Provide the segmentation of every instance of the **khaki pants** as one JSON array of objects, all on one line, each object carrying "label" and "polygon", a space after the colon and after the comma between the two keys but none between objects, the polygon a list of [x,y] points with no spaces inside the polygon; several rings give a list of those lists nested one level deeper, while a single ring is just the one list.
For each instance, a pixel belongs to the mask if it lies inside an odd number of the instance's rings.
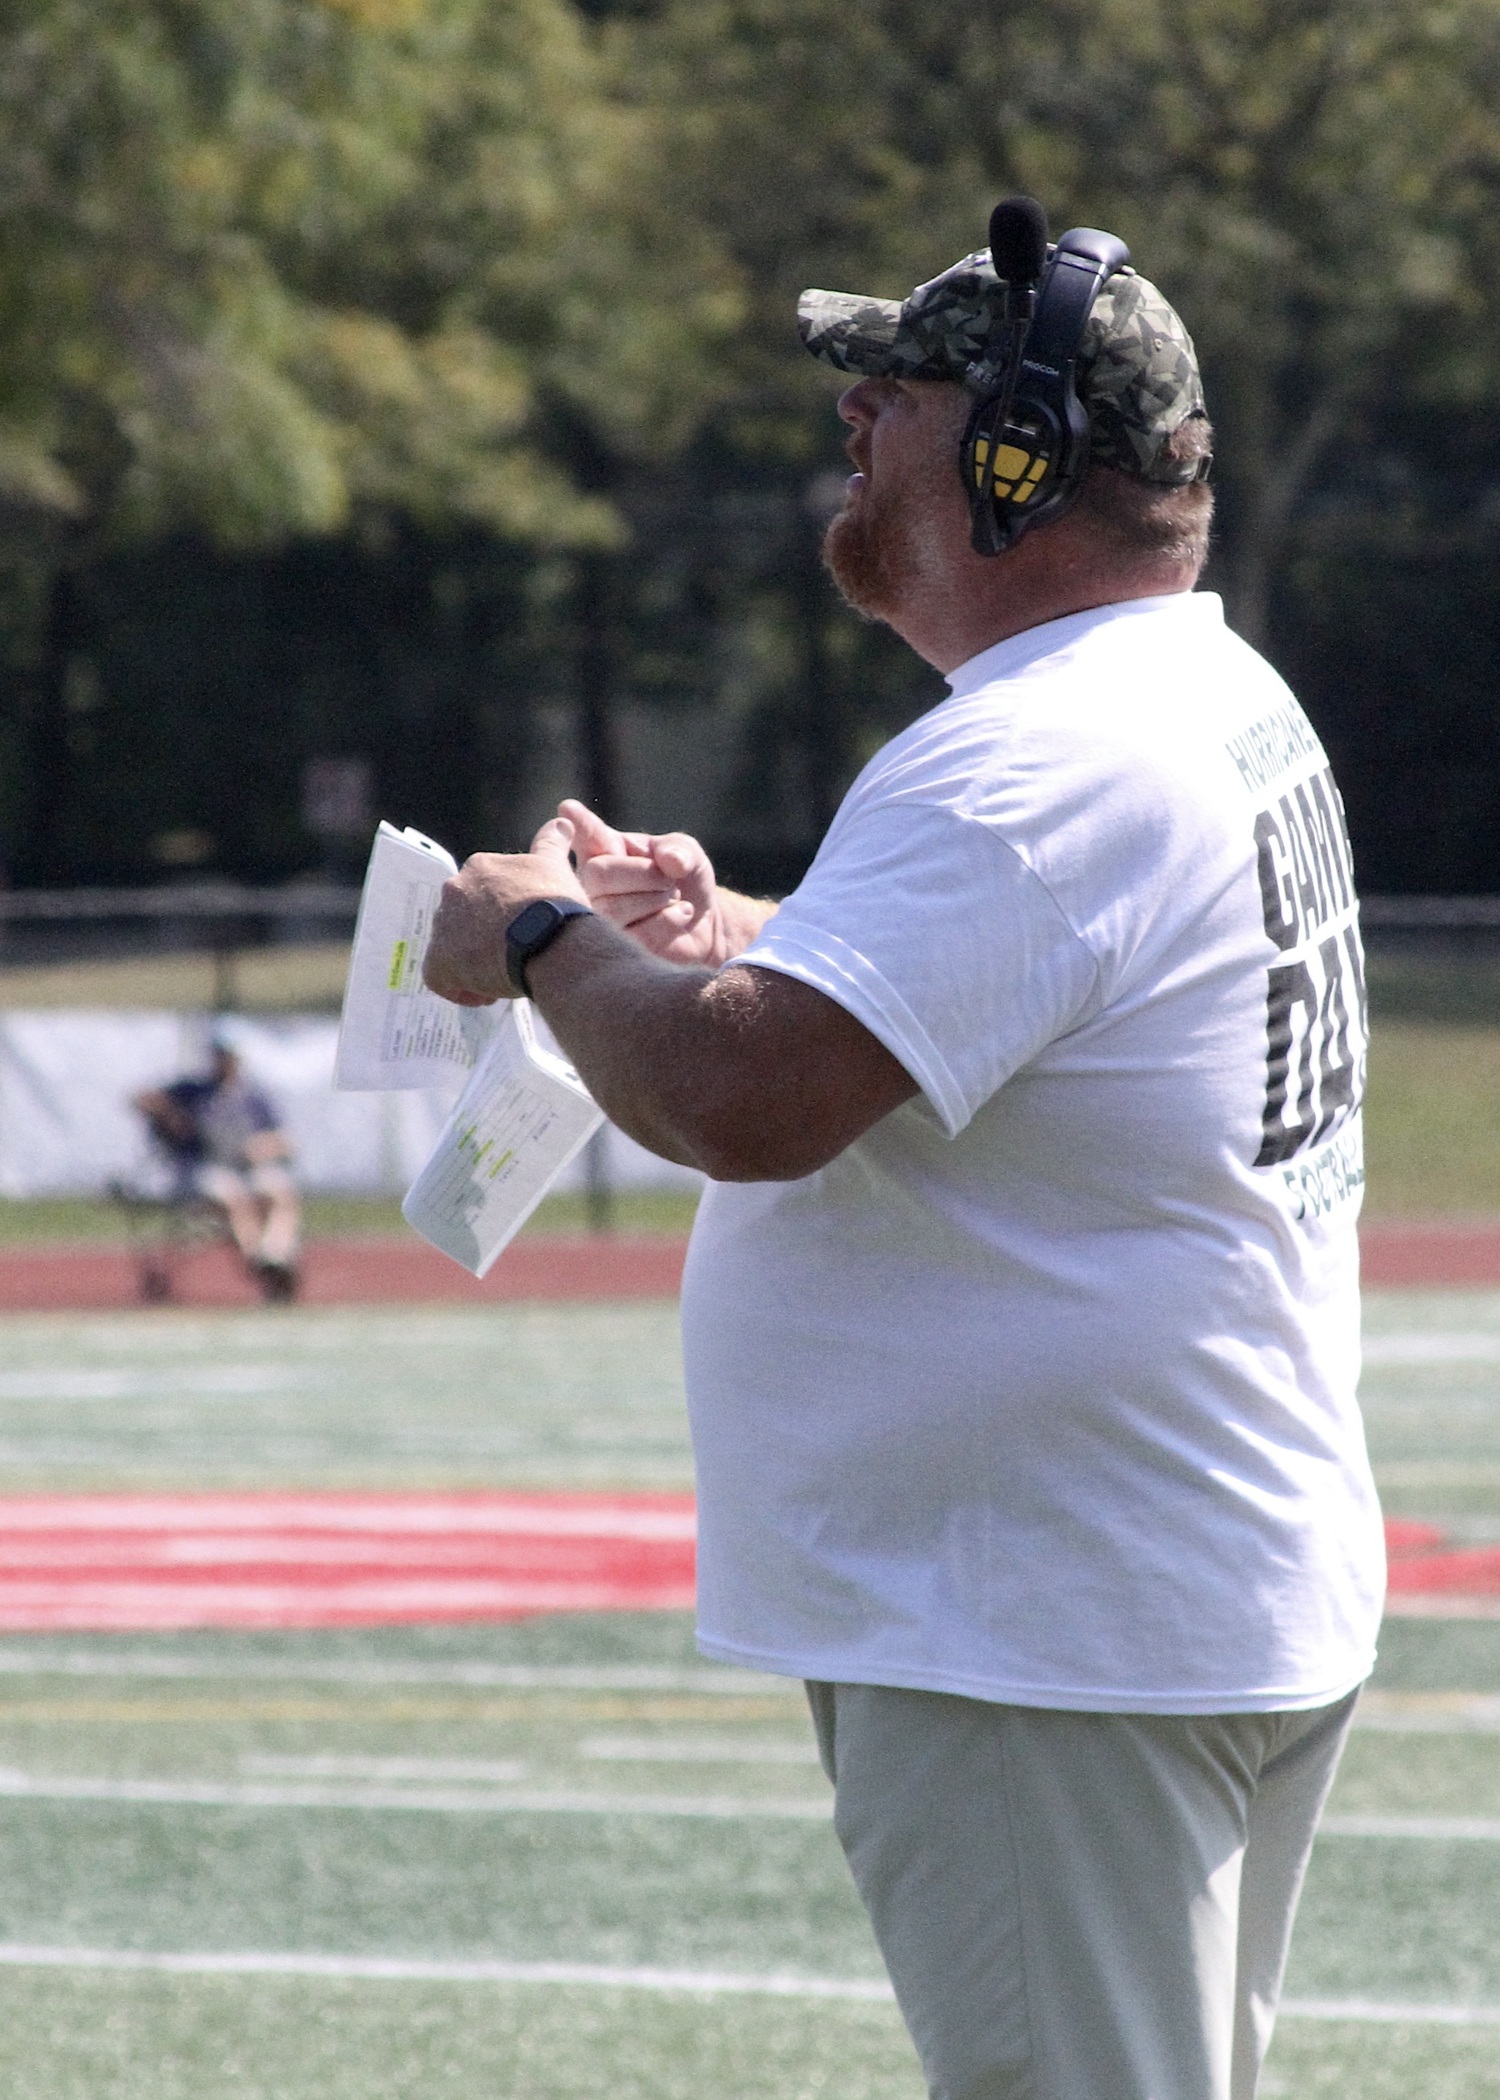
[{"label": "khaki pants", "polygon": [[807,1686],[823,1764],[836,1789],[835,1824],[936,2100],[1251,2100],[1271,2031],[1295,1909],[1317,1822],[1351,1717],[1355,1695],[1317,1711],[1187,1717],[1048,1711],[890,1687],[815,1683]]}]

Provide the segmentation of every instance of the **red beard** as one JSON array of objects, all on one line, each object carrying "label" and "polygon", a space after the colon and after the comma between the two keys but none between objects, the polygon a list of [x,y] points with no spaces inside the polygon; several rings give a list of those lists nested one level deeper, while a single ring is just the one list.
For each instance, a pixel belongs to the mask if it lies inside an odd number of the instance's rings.
[{"label": "red beard", "polygon": [[865,618],[875,620],[885,617],[899,602],[913,568],[903,520],[886,514],[867,488],[856,506],[842,509],[829,523],[822,545],[822,559],[845,601]]}]

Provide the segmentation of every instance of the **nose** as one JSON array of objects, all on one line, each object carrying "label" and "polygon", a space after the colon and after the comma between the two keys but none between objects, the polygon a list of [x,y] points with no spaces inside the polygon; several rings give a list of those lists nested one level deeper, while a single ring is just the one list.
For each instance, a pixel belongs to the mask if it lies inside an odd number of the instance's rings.
[{"label": "nose", "polygon": [[865,377],[846,390],[838,399],[837,411],[841,419],[856,429],[869,427],[875,419],[884,390],[888,388],[889,382],[879,378]]}]

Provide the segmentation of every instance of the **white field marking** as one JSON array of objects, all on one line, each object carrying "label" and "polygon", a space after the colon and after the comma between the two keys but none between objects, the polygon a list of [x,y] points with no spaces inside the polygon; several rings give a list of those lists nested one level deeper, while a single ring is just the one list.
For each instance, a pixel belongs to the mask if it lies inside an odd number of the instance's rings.
[{"label": "white field marking", "polygon": [[694,1585],[683,1576],[650,1582],[599,1577],[539,1580],[432,1575],[385,1579],[355,1575],[331,1578],[312,1591],[305,1585],[253,1581],[194,1584],[131,1578],[54,1584],[9,1578],[0,1583],[0,1627],[7,1631],[184,1632],[212,1628],[274,1632],[324,1624],[335,1610],[350,1622],[417,1621],[429,1615],[478,1617],[519,1612],[691,1609]]},{"label": "white field marking", "polygon": [[1479,1330],[1433,1331],[1413,1330],[1367,1334],[1363,1343],[1363,1359],[1366,1366],[1413,1366],[1467,1362],[1500,1362],[1500,1332]]},{"label": "white field marking", "polygon": [[[212,1975],[293,1976],[335,1980],[563,1985],[705,1995],[746,1994],[887,2004],[894,2001],[890,1985],[882,1979],[811,1976],[780,1972],[758,1974],[558,1962],[522,1962],[493,1959],[447,1959],[262,1951],[155,1952],[0,1942],[0,1967],[37,1967]],[[1282,2018],[1386,2024],[1500,2025],[1500,2007],[1363,2000],[1292,1999],[1280,2004]]]},{"label": "white field marking", "polygon": [[34,1775],[0,1768],[0,1799],[12,1799],[263,1810],[323,1810],[499,1815],[528,1814],[633,1815],[716,1820],[758,1819],[830,1822],[832,1799],[612,1794],[557,1790],[502,1791],[490,1788],[206,1782],[183,1779],[125,1779]]},{"label": "white field marking", "polygon": [[713,1995],[733,1993],[893,2003],[891,1985],[880,1979],[818,1977],[783,1973],[757,1974],[557,1962],[523,1962],[488,1959],[430,1959],[313,1953],[245,1952],[155,1952],[0,1943],[0,1966],[111,1969],[211,1975],[281,1975],[353,1980],[557,1984]]},{"label": "white field marking", "polygon": [[1446,2005],[1358,1999],[1293,1999],[1281,2001],[1279,2016],[1284,2018],[1391,2024],[1435,2024],[1457,2026],[1500,2026],[1500,2006],[1466,2005]]},{"label": "white field marking", "polygon": [[1487,1595],[1468,1595],[1456,1592],[1434,1592],[1389,1593],[1384,1606],[1386,1617],[1434,1619],[1461,1619],[1490,1620],[1500,1618],[1500,1597],[1492,1593]]},{"label": "white field marking", "polygon": [[583,1760],[768,1764],[806,1766],[820,1763],[813,1742],[704,1733],[700,1735],[665,1737],[601,1734],[580,1739],[574,1753]]},{"label": "white field marking", "polygon": [[125,1494],[113,1496],[42,1494],[0,1501],[0,1532],[197,1532],[409,1534],[491,1534],[557,1537],[596,1537],[682,1542],[697,1536],[693,1507],[640,1508],[631,1497],[588,1497],[588,1507],[485,1494],[476,1499],[439,1496],[389,1496],[355,1493],[335,1498],[273,1491],[256,1498],[208,1493],[192,1497]]},{"label": "white field marking", "polygon": [[130,1678],[187,1681],[253,1680],[325,1682],[367,1687],[410,1685],[547,1692],[671,1694],[701,1693],[740,1697],[775,1695],[804,1700],[799,1679],[709,1665],[681,1668],[627,1664],[611,1668],[561,1665],[509,1665],[474,1662],[371,1662],[247,1656],[230,1660],[131,1651],[59,1650],[30,1644],[12,1647],[0,1645],[0,1675]]},{"label": "white field marking", "polygon": [[521,1760],[486,1760],[364,1756],[246,1754],[237,1761],[241,1771],[267,1777],[338,1778],[384,1781],[414,1780],[471,1782],[485,1785],[510,1784],[526,1777],[529,1767]]},{"label": "white field marking", "polygon": [[0,1374],[0,1403],[44,1401],[95,1402],[203,1395],[252,1396],[323,1382],[320,1373],[290,1364],[230,1364],[183,1368],[14,1371]]},{"label": "white field marking", "polygon": [[1354,1727],[1367,1730],[1403,1733],[1500,1733],[1500,1696],[1442,1692],[1401,1692],[1376,1690],[1365,1691],[1355,1711]]},{"label": "white field marking", "polygon": [[1323,1817],[1317,1836],[1387,1839],[1410,1839],[1441,1842],[1448,1841],[1500,1842],[1500,1817],[1447,1817],[1338,1813]]},{"label": "white field marking", "polygon": [[[832,1817],[831,1799],[590,1793],[565,1790],[506,1790],[491,1786],[234,1783],[177,1779],[126,1779],[35,1775],[0,1767],[0,1798],[258,1809],[390,1811],[468,1814],[558,1814],[639,1815],[721,1820],[761,1819],[827,1822]],[[1500,1818],[1433,1817],[1337,1814],[1323,1818],[1318,1835],[1339,1838],[1500,1842]]]}]

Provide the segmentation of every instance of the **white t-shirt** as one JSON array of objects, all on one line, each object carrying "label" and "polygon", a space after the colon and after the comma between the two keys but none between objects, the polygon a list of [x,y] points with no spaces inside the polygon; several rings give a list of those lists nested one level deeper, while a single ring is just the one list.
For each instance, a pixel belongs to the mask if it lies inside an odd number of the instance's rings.
[{"label": "white t-shirt", "polygon": [[708,1655],[811,1678],[927,1688],[1044,1707],[1181,1713],[1310,1707],[1343,1695],[1370,1671],[1383,1586],[1382,1531],[1358,1413],[1357,1241],[1365,1039],[1363,972],[1342,810],[1314,731],[1278,675],[1225,627],[1212,595],[1137,600],[1056,621],[987,650],[951,678],[952,696],[883,748],[852,787],[810,871],[741,960],[809,982],[856,1016],[906,1067],[922,1091],[816,1174],[788,1183],[710,1186],[692,1239],[682,1306],[700,1501],[699,1643]]}]

